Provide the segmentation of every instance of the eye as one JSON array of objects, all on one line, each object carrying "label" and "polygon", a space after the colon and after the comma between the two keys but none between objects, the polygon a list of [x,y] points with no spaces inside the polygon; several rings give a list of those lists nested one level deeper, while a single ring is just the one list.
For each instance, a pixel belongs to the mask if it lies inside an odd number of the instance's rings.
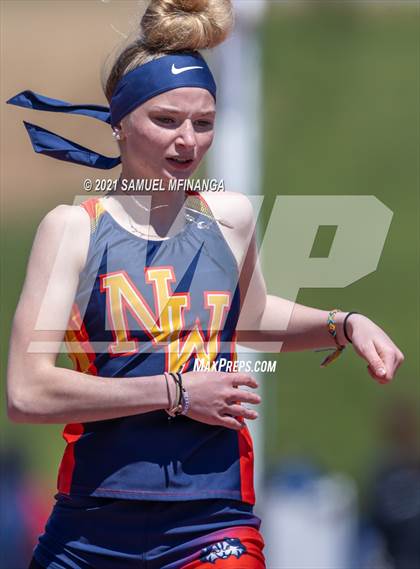
[{"label": "eye", "polygon": [[213,122],[208,120],[206,120],[202,119],[204,120],[199,120],[195,121],[196,126],[202,129],[204,129],[209,130],[213,128]]},{"label": "eye", "polygon": [[160,116],[156,117],[156,119],[159,123],[167,125],[171,125],[175,124],[175,120],[171,117],[165,116]]}]

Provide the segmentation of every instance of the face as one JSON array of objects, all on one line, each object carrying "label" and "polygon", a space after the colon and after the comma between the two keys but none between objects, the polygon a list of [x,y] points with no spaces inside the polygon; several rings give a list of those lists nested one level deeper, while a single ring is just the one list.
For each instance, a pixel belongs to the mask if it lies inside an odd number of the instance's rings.
[{"label": "face", "polygon": [[121,151],[123,170],[127,175],[140,178],[183,179],[190,177],[197,168],[206,152],[212,144],[214,134],[215,102],[211,94],[206,89],[189,87],[176,89],[154,97],[136,109],[121,121]]}]

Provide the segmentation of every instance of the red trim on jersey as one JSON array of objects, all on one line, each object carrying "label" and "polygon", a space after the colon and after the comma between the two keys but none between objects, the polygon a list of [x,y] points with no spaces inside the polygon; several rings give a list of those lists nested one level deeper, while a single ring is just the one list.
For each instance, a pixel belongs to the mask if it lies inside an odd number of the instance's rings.
[{"label": "red trim on jersey", "polygon": [[[238,443],[240,458],[240,470],[241,494],[243,501],[253,504],[255,504],[255,494],[253,482],[254,466],[254,458],[253,443],[251,435],[246,424],[245,425],[242,430],[238,432]],[[237,331],[235,330],[232,336],[231,345],[231,360],[235,363],[238,359],[236,348],[237,336]],[[245,423],[245,419],[239,419],[244,423]]]},{"label": "red trim on jersey", "polygon": [[102,204],[99,198],[91,198],[79,204],[87,213],[90,219],[90,229],[92,235],[96,231],[98,222],[102,214],[106,211]]},{"label": "red trim on jersey", "polygon": [[[65,340],[68,347],[68,354],[74,365],[75,370],[92,375],[97,375],[97,369],[94,363],[96,355],[90,343],[90,339],[85,325],[82,319],[78,305],[74,302],[72,309],[67,329],[65,336]],[[76,347],[77,351],[74,348]]]},{"label": "red trim on jersey", "polygon": [[195,191],[187,191],[188,195],[197,197],[202,201],[205,206],[211,213],[213,216],[213,213],[208,203],[201,194],[201,192]]},{"label": "red trim on jersey", "polygon": [[240,470],[241,492],[242,500],[255,505],[255,495],[253,481],[254,459],[253,442],[247,426],[245,425],[240,432],[238,430],[238,442],[240,458]]},{"label": "red trim on jersey", "polygon": [[77,441],[82,435],[84,431],[84,426],[80,423],[75,423],[73,424],[67,424],[64,429],[62,436],[66,440],[67,444],[59,469],[58,476],[58,491],[65,494],[70,494],[73,473],[75,465],[74,446]]},{"label": "red trim on jersey", "polygon": [[99,198],[91,198],[81,203],[80,206],[84,208],[87,212],[89,216],[91,219],[95,219],[96,215],[96,206],[99,201]]},{"label": "red trim on jersey", "polygon": [[237,351],[236,347],[237,343],[237,332],[236,328],[233,332],[231,340],[230,351],[230,355],[231,361],[235,363],[238,359]]},{"label": "red trim on jersey", "polygon": [[[89,340],[89,335],[82,319],[78,305],[74,302],[72,309],[66,334],[66,342],[70,342],[77,345],[78,352],[72,353],[69,350],[69,355],[73,362],[76,371],[93,375],[97,375],[97,369],[94,363],[96,355],[93,350]],[[72,423],[65,425],[62,435],[67,444],[59,469],[57,486],[59,492],[69,494],[70,492],[75,463],[74,446],[84,432],[84,427],[82,423]]]}]

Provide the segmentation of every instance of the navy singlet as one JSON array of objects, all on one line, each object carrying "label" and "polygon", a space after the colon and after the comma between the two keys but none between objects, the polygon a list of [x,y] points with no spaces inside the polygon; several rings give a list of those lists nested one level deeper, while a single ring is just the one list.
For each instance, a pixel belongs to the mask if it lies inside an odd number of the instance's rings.
[{"label": "navy singlet", "polygon": [[[167,371],[193,371],[195,358],[210,362],[236,361],[235,331],[240,305],[237,263],[204,198],[196,193],[189,193],[186,204],[189,217],[184,230],[168,240],[154,241],[136,236],[119,224],[104,207],[103,198],[90,199],[81,204],[91,219],[91,232],[87,261],[81,273],[65,340],[76,371],[103,377],[132,377],[157,375]],[[59,469],[58,492],[68,495],[162,501],[213,499],[224,498],[254,504],[253,469],[253,445],[247,425],[239,432],[220,426],[211,426],[181,415],[169,423],[167,412],[161,410],[116,419],[66,425],[62,434],[67,444]]]}]

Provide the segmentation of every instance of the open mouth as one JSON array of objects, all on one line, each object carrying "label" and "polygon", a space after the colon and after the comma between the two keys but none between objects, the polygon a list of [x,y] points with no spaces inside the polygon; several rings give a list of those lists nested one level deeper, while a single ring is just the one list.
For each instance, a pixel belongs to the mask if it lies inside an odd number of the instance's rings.
[{"label": "open mouth", "polygon": [[187,169],[191,166],[194,161],[193,159],[187,159],[175,157],[169,157],[165,159],[173,166],[178,169]]}]

